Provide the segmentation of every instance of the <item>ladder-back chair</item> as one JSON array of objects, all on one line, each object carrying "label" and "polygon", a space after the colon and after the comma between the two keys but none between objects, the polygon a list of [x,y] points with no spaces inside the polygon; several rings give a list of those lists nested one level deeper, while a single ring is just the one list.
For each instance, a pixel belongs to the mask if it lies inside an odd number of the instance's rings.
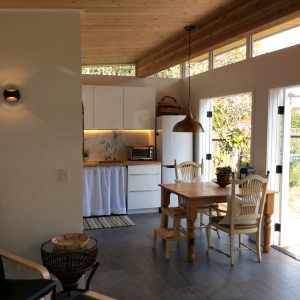
[{"label": "ladder-back chair", "polygon": [[[210,215],[210,221],[206,228],[207,241],[208,243],[207,252],[208,254],[209,249],[213,249],[229,257],[230,257],[232,267],[234,264],[234,252],[246,249],[250,250],[257,255],[258,262],[261,262],[261,227],[266,196],[266,192],[269,172],[265,178],[258,175],[253,175],[247,176],[240,180],[236,180],[233,172],[232,177],[232,183],[231,194],[227,196],[227,211],[221,211],[226,213],[226,215],[221,217],[217,215],[217,217]],[[211,244],[210,230],[211,225],[224,232],[229,233],[230,239],[230,250],[221,250],[214,247]],[[256,233],[256,249],[254,249],[242,242],[242,234],[247,234],[250,233]],[[237,233],[239,237],[238,247],[235,248],[234,241],[234,237]],[[210,212],[217,209],[211,208]]]},{"label": "ladder-back chair", "polygon": [[[183,162],[178,165],[177,164],[176,159],[174,160],[175,172],[175,180],[176,182],[180,182],[180,180],[192,182],[199,182],[203,181],[202,176],[203,178],[203,172],[204,164],[203,159],[201,159],[201,163],[199,164],[192,161],[187,161]],[[200,215],[200,224],[199,228],[201,229],[207,225],[203,222],[203,217],[204,213],[209,213],[209,205],[202,205],[197,208],[197,211]],[[185,208],[185,201],[182,197],[178,197],[179,206]],[[218,204],[212,204],[217,208],[218,208]],[[217,233],[219,237],[219,233],[217,232]]]}]

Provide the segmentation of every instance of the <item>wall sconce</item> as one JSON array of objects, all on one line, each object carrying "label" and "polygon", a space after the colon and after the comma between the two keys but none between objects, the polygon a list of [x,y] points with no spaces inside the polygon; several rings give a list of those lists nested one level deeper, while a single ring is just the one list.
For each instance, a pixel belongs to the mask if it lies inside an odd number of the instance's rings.
[{"label": "wall sconce", "polygon": [[17,102],[20,98],[20,93],[18,89],[14,87],[9,87],[5,89],[3,94],[6,101],[7,101],[11,103]]}]

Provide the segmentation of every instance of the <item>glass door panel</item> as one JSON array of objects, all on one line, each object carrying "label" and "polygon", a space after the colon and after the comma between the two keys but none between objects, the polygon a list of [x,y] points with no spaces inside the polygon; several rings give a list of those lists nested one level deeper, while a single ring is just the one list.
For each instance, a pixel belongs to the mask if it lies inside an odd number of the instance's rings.
[{"label": "glass door panel", "polygon": [[300,235],[295,233],[297,232],[297,228],[300,228],[300,96],[295,95],[296,89],[286,89],[283,130],[283,163],[281,209],[281,229],[279,242],[282,247],[290,246],[300,244]]},{"label": "glass door panel", "polygon": [[[275,201],[275,211],[271,222],[280,224],[279,231],[273,231],[273,244],[283,249],[300,243],[300,236],[296,233],[300,225],[300,97],[296,97],[296,93],[300,95],[300,87],[290,87],[288,88],[281,88],[270,90],[269,112],[268,147],[268,153],[267,162],[268,168],[271,172],[269,184],[269,188],[278,191],[278,201]],[[279,167],[283,167],[281,173]]]}]

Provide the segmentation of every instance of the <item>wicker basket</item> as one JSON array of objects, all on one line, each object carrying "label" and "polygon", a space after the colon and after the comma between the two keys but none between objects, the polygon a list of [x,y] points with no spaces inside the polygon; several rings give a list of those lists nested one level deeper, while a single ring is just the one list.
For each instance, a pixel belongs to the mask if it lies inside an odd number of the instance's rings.
[{"label": "wicker basket", "polygon": [[[169,96],[164,96],[158,103],[158,111],[159,115],[179,115],[181,110],[181,106],[174,98]],[[170,99],[174,102],[165,102],[165,98],[166,100],[168,98]]]},{"label": "wicker basket", "polygon": [[84,246],[88,242],[89,238],[89,236],[85,234],[77,233],[74,233],[70,234],[65,234],[52,238],[52,242],[57,249],[64,250],[71,250],[80,248]]}]

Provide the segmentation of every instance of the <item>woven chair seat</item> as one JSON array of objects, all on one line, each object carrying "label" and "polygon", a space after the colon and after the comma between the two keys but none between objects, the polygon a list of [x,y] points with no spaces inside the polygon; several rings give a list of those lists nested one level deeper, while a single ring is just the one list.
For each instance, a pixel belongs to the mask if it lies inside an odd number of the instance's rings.
[{"label": "woven chair seat", "polygon": [[[236,229],[246,229],[255,228],[259,225],[256,223],[252,223],[254,224],[235,224],[234,227]],[[223,216],[214,216],[216,217],[212,217],[212,223],[215,224],[219,224],[219,222],[225,217]],[[219,226],[222,226],[226,228],[230,228],[230,224],[222,224]]]}]

